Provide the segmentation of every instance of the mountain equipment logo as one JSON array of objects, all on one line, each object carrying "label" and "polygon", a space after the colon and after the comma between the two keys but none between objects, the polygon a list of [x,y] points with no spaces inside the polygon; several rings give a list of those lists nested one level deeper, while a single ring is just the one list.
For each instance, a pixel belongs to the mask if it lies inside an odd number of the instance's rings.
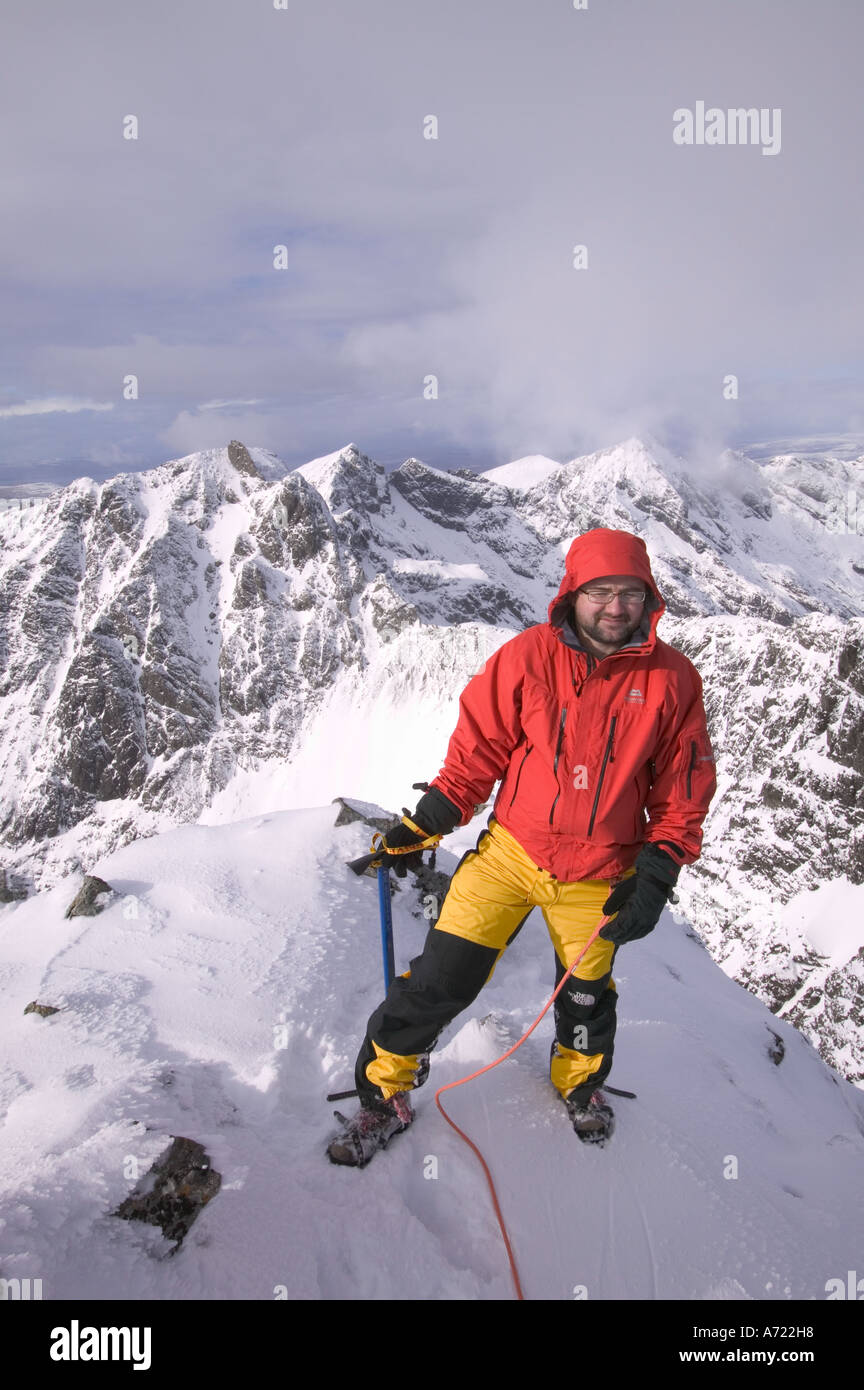
[{"label": "mountain equipment logo", "polygon": [[625,698],[625,702],[640,703],[644,704],[645,700],[644,694],[638,688],[631,688]]},{"label": "mountain equipment logo", "polygon": [[73,1319],[69,1328],[58,1326],[51,1330],[50,1358],[57,1361],[92,1361],[121,1360],[134,1362],[133,1370],[148,1370],[151,1364],[151,1328],[107,1327],[85,1326],[79,1330],[79,1321]]}]

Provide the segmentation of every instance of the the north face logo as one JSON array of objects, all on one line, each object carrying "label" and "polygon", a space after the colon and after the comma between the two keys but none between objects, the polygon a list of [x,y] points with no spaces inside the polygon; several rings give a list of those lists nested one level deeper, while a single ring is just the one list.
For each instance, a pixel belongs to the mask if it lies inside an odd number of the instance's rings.
[{"label": "the north face logo", "polygon": [[593,995],[571,989],[567,991],[570,998],[576,1003],[582,1005],[593,1005],[596,999]]}]

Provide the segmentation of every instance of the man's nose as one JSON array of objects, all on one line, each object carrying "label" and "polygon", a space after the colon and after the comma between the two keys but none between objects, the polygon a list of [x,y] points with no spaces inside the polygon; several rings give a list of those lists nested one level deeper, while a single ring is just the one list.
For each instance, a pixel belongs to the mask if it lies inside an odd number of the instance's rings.
[{"label": "man's nose", "polygon": [[620,594],[616,594],[604,607],[604,611],[611,616],[621,616],[626,614],[626,606]]}]

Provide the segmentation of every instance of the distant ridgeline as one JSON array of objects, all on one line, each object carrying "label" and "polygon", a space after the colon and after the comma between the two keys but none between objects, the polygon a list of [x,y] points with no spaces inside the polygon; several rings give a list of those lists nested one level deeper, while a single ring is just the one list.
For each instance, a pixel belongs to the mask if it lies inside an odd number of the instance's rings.
[{"label": "distant ridgeline", "polygon": [[42,483],[25,483],[19,484],[0,485],[0,513],[8,511],[26,511],[40,507],[50,496],[60,490],[58,485]]}]

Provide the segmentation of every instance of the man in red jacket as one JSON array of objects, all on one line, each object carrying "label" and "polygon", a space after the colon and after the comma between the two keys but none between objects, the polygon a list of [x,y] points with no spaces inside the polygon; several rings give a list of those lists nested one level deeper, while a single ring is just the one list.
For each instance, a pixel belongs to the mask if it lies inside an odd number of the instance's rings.
[{"label": "man in red jacket", "polygon": [[501,780],[488,826],[459,863],[424,948],[370,1019],[354,1073],[362,1107],[327,1149],[332,1162],[361,1166],[414,1118],[408,1093],[426,1080],[429,1054],[444,1027],[473,1001],[534,906],[541,908],[555,948],[557,983],[578,958],[602,914],[614,916],[590,946],[556,1001],[550,1074],[581,1140],[601,1143],[612,1133],[613,1113],[600,1087],[612,1067],[617,995],[612,969],[616,949],[654,929],[682,868],[700,855],[703,821],[717,785],[699,674],[685,655],[656,638],[657,623],[665,610],[642,540],[629,532],[600,528],[576,538],[568,551],[565,575],[545,623],[534,625],[503,644],[466,686],[444,765],[413,812],[387,835],[382,848],[400,877],[456,825],[467,825]]}]

